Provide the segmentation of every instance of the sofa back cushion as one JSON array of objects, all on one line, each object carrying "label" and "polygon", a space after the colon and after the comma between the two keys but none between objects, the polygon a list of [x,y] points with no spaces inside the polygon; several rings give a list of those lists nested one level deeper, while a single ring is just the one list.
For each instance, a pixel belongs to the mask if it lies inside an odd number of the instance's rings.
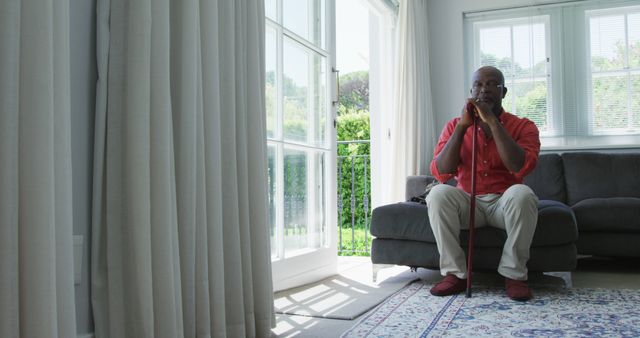
[{"label": "sofa back cushion", "polygon": [[564,171],[560,155],[554,153],[552,154],[541,154],[538,159],[538,163],[535,169],[528,175],[524,179],[524,183],[534,191],[540,200],[553,200],[566,203],[566,197]]},{"label": "sofa back cushion", "polygon": [[567,188],[567,199],[569,205],[573,205],[580,201],[591,198],[626,197],[640,197],[640,153],[613,153],[578,152],[561,154],[563,163]]}]

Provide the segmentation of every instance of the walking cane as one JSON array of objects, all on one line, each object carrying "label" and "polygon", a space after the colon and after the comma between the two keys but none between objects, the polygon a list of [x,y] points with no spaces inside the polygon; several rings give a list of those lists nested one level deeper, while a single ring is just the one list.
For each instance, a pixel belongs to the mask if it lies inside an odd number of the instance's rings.
[{"label": "walking cane", "polygon": [[478,118],[475,112],[475,107],[472,103],[468,103],[467,107],[467,111],[473,114],[473,126],[472,149],[472,160],[471,188],[469,222],[468,252],[467,273],[467,280],[466,297],[470,298],[472,294],[472,272],[473,254],[475,235],[475,218],[476,196],[476,143],[478,123],[477,122]]}]

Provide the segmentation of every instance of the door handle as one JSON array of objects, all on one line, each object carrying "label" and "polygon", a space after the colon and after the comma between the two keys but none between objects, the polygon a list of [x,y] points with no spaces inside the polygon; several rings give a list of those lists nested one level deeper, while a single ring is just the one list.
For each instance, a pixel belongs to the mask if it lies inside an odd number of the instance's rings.
[{"label": "door handle", "polygon": [[336,74],[335,75],[336,87],[335,100],[332,101],[332,105],[335,106],[339,103],[339,90],[340,86],[339,79],[339,73],[340,71],[334,67],[332,67],[332,73]]}]

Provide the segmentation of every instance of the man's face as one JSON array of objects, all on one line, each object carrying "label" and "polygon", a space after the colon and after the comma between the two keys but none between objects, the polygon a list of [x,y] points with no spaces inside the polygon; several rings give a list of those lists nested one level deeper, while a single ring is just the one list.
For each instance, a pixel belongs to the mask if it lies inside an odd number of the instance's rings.
[{"label": "man's face", "polygon": [[472,80],[471,97],[477,101],[482,102],[489,106],[492,112],[497,113],[501,111],[502,106],[501,104],[502,100],[506,94],[506,89],[499,74],[491,69],[482,68],[475,72]]}]

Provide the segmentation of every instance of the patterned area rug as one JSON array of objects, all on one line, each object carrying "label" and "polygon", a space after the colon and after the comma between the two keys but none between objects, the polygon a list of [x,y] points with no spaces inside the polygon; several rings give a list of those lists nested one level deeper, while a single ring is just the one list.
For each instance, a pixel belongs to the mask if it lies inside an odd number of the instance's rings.
[{"label": "patterned area rug", "polygon": [[608,337],[640,337],[640,290],[568,289],[560,287],[533,287],[534,298],[527,302],[515,302],[507,298],[503,288],[491,287],[477,287],[473,289],[473,297],[467,298],[462,294],[449,297],[434,297],[429,292],[431,285],[421,281],[410,284],[388,299],[374,310],[365,315],[355,326],[343,334],[342,337],[539,337],[583,337],[587,336]]}]

